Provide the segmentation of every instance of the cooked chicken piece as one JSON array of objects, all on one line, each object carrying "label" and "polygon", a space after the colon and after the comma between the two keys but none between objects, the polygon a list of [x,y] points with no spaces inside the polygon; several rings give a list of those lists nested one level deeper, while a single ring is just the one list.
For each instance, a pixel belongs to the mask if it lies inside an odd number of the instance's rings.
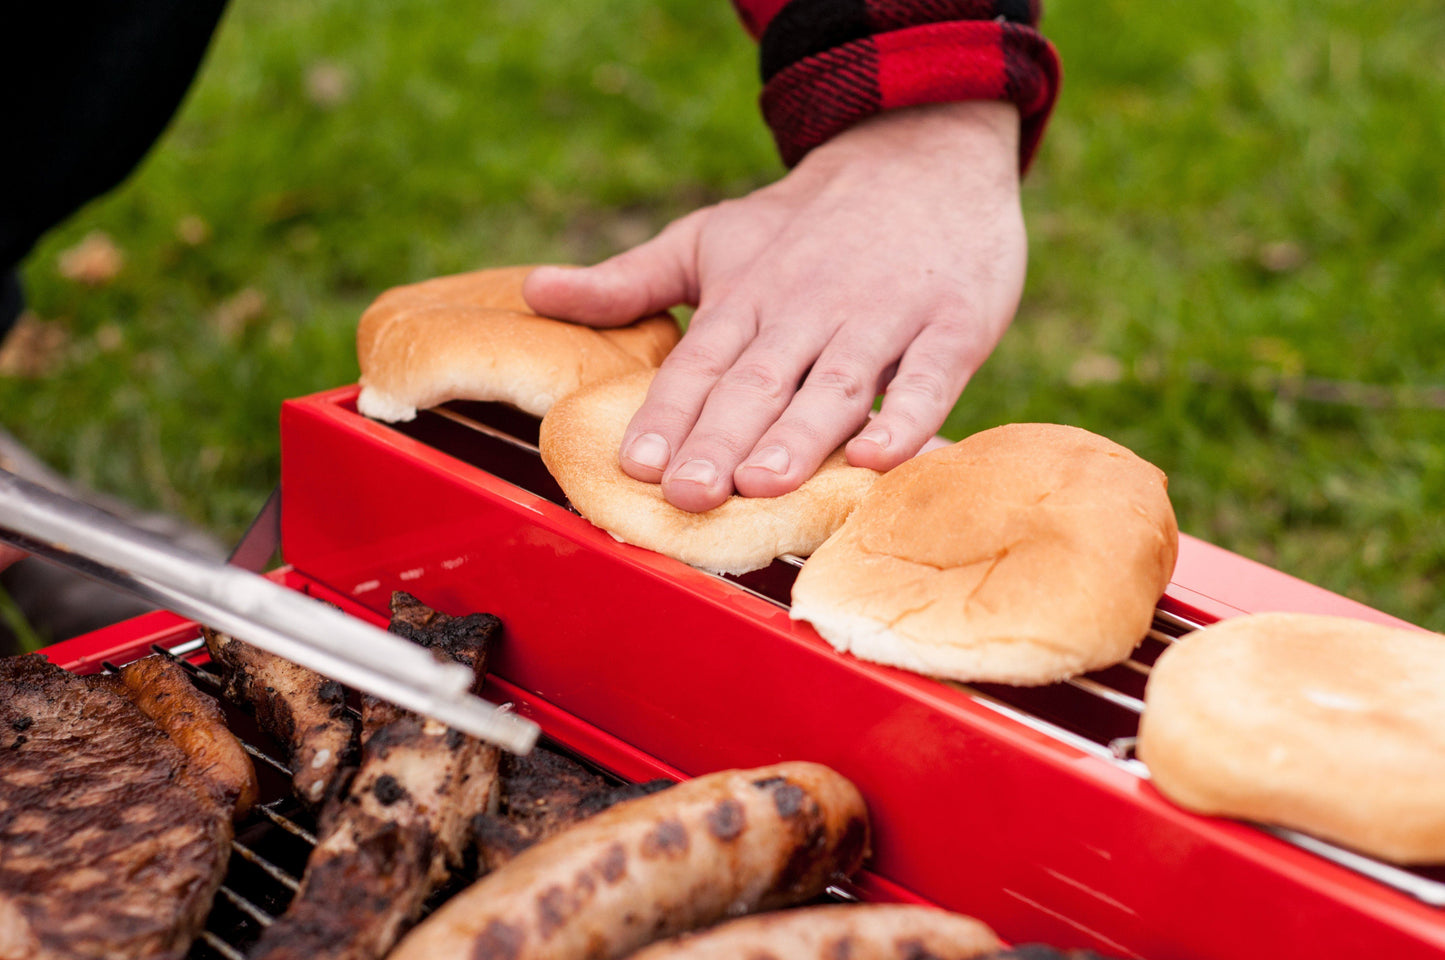
[{"label": "cooked chicken piece", "polygon": [[[473,815],[488,808],[494,794],[499,751],[489,744],[369,696],[362,699],[362,763],[343,796],[328,800],[320,818],[319,841],[308,862],[301,887],[285,915],[270,926],[251,952],[251,958],[304,958],[308,960],[380,958],[417,918],[426,900],[463,861],[471,845],[469,825]],[[394,595],[392,631],[475,670],[474,691],[482,686],[486,648],[501,627],[497,618],[484,614],[453,618],[430,610],[405,593]]]},{"label": "cooked chicken piece", "polygon": [[78,677],[35,655],[0,660],[0,957],[45,960],[64,958],[181,958],[200,931],[227,866],[237,804],[255,797],[255,775],[247,756],[222,723],[214,702],[192,687],[180,666],[160,657],[145,658],[114,677]]},{"label": "cooked chicken piece", "polygon": [[526,756],[504,755],[501,761],[501,796],[497,812],[477,814],[473,822],[480,862],[488,870],[496,869],[532,845],[581,820],[624,800],[653,793],[672,785],[670,780],[656,780],[635,784],[614,785],[610,780],[561,754],[539,747]]},{"label": "cooked chicken piece", "polygon": [[225,697],[252,710],[261,728],[286,747],[295,796],[307,806],[315,809],[336,788],[338,778],[355,757],[357,719],[347,708],[342,685],[315,672],[218,631],[206,628],[202,629],[211,658],[223,668]]},{"label": "cooked chicken piece", "polygon": [[160,727],[188,755],[187,776],[197,779],[219,804],[233,810],[235,820],[247,814],[256,799],[258,786],[253,765],[241,743],[230,731],[221,708],[214,699],[199,693],[184,669],[175,662],[163,656],[148,656],[123,667],[116,675],[96,680],[119,685],[140,710]]}]

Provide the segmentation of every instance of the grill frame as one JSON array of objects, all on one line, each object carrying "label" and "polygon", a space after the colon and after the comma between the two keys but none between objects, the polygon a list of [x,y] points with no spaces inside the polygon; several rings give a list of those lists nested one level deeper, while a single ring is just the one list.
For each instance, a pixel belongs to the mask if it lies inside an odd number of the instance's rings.
[{"label": "grill frame", "polygon": [[[1248,959],[1307,954],[1445,958],[1445,913],[1256,827],[1186,814],[1160,798],[1117,736],[1102,744],[998,699],[993,689],[961,688],[838,655],[754,582],[728,583],[656,554],[619,544],[548,497],[530,492],[476,465],[479,457],[367,420],[355,413],[355,386],[290,401],[282,409],[283,531],[288,583],[378,618],[391,589],[407,589],[441,610],[490,609],[508,625],[494,698],[521,699],[550,736],[610,770],[608,752],[684,775],[787,758],[827,762],[859,783],[879,825],[871,881],[896,898],[927,900],[984,918],[1010,940],[1041,940],[1125,956]],[[1160,616],[1202,623],[1252,610],[1280,609],[1341,614],[1399,625],[1400,621],[1185,536],[1174,581],[1160,604]],[[482,461],[536,462],[525,438],[463,442],[483,450]],[[162,621],[95,638],[77,660],[94,662]],[[590,731],[587,750],[568,742],[568,731]],[[1087,682],[1060,689],[1096,700]]]}]

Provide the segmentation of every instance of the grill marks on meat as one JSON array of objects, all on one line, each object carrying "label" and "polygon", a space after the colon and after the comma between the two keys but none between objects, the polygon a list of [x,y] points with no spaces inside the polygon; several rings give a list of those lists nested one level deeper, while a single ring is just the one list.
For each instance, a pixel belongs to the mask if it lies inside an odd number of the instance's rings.
[{"label": "grill marks on meat", "polygon": [[796,904],[821,893],[835,875],[856,871],[868,849],[866,808],[855,787],[835,772],[815,764],[789,763],[751,770],[728,770],[682,783],[660,793],[619,804],[537,845],[452,898],[401,942],[391,960],[427,960],[448,956],[490,960],[615,960],[654,940],[744,913]]},{"label": "grill marks on meat", "polygon": [[[465,859],[471,846],[470,819],[493,801],[500,752],[491,745],[371,697],[362,698],[362,759],[344,795],[329,800],[321,813],[319,841],[308,862],[300,890],[285,915],[269,927],[250,954],[253,959],[381,958],[419,914],[427,898]],[[481,689],[487,645],[500,630],[500,621],[486,613],[453,618],[429,609],[408,594],[394,595],[392,631],[473,669],[476,689]]]},{"label": "grill marks on meat", "polygon": [[237,800],[255,795],[254,769],[220,719],[214,703],[194,688],[178,665],[157,656],[136,662],[116,677],[78,677],[34,655],[0,660],[0,958],[181,958],[203,925],[227,866]]},{"label": "grill marks on meat", "polygon": [[287,748],[295,796],[307,806],[315,809],[336,788],[338,779],[355,756],[356,717],[346,709],[344,688],[336,681],[223,633],[203,627],[203,635],[211,656],[223,669],[225,697],[252,709],[261,728]]},{"label": "grill marks on meat", "polygon": [[504,755],[501,761],[500,805],[496,812],[478,814],[472,823],[480,861],[488,871],[498,868],[532,845],[553,835],[573,824],[623,801],[657,792],[672,785],[671,781],[661,780],[617,786],[601,775],[562,755],[539,747],[526,756]]}]

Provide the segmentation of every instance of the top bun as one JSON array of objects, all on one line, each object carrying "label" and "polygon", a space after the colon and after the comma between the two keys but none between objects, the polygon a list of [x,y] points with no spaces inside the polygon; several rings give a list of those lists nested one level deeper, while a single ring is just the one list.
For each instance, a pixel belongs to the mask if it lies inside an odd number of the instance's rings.
[{"label": "top bun", "polygon": [[862,658],[961,681],[993,681],[1024,685],[1044,684],[1120,661],[1146,636],[1156,602],[1168,584],[1177,555],[1178,532],[1163,473],[1122,446],[1078,428],[1047,424],[1013,424],[992,429],[906,462],[882,477],[843,527],[807,560],[792,590],[792,617],[810,621],[827,641]]},{"label": "top bun", "polygon": [[1276,824],[1311,833],[1383,858],[1404,863],[1445,863],[1445,635],[1331,616],[1272,613],[1236,617],[1186,635],[1164,652],[1150,672],[1137,750],[1158,789],[1168,798],[1193,811]]},{"label": "top bun", "polygon": [[561,397],[588,383],[659,365],[681,336],[671,314],[656,314],[622,327],[594,328],[538,316],[523,300],[522,285],[532,266],[486,270],[434,279],[387,290],[363,314],[357,331],[357,351],[361,372],[358,408],[363,415],[389,421],[411,420],[419,409],[458,399],[505,402],[540,417]]},{"label": "top bun", "polygon": [[573,505],[585,518],[624,542],[646,547],[712,572],[738,574],[765,567],[776,557],[788,553],[806,555],[838,528],[879,474],[871,469],[850,466],[839,448],[797,489],[780,497],[754,498],[733,495],[717,507],[701,513],[688,512],[665,501],[660,485],[631,478],[619,467],[619,450],[627,425],[644,400],[655,371],[648,370],[587,387],[561,400],[543,420],[540,433],[541,457]]}]

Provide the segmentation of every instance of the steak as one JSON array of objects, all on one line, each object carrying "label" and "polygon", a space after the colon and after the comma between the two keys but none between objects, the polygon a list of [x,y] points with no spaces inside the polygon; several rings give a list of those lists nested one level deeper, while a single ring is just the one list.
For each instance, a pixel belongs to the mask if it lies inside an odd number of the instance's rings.
[{"label": "steak", "polygon": [[625,800],[653,793],[672,785],[670,780],[655,780],[642,783],[617,785],[602,775],[561,754],[539,747],[526,756],[504,755],[501,761],[501,796],[497,811],[477,814],[472,823],[480,862],[487,870],[495,870],[531,846],[577,822]]},{"label": "steak", "polygon": [[0,958],[181,958],[201,929],[229,860],[233,816],[256,796],[255,773],[243,749],[225,727],[216,704],[193,687],[180,666],[162,657],[148,657],[112,677],[78,677],[35,655],[0,659]]},{"label": "steak", "polygon": [[[373,697],[362,697],[361,765],[343,793],[328,800],[320,816],[318,843],[308,861],[300,889],[285,914],[267,929],[249,956],[277,960],[287,958],[367,960],[385,955],[421,912],[426,901],[463,864],[471,845],[471,817],[493,803],[499,750],[492,745]],[[487,648],[500,629],[500,620],[486,613],[454,618],[429,609],[409,594],[394,594],[392,631],[474,670],[474,693],[482,686]]]},{"label": "steak", "polygon": [[294,795],[306,806],[315,810],[338,786],[338,780],[354,758],[357,727],[355,715],[346,708],[345,689],[338,682],[219,631],[203,628],[206,645],[214,661],[222,667],[225,697],[252,710],[261,729],[286,747]]}]

